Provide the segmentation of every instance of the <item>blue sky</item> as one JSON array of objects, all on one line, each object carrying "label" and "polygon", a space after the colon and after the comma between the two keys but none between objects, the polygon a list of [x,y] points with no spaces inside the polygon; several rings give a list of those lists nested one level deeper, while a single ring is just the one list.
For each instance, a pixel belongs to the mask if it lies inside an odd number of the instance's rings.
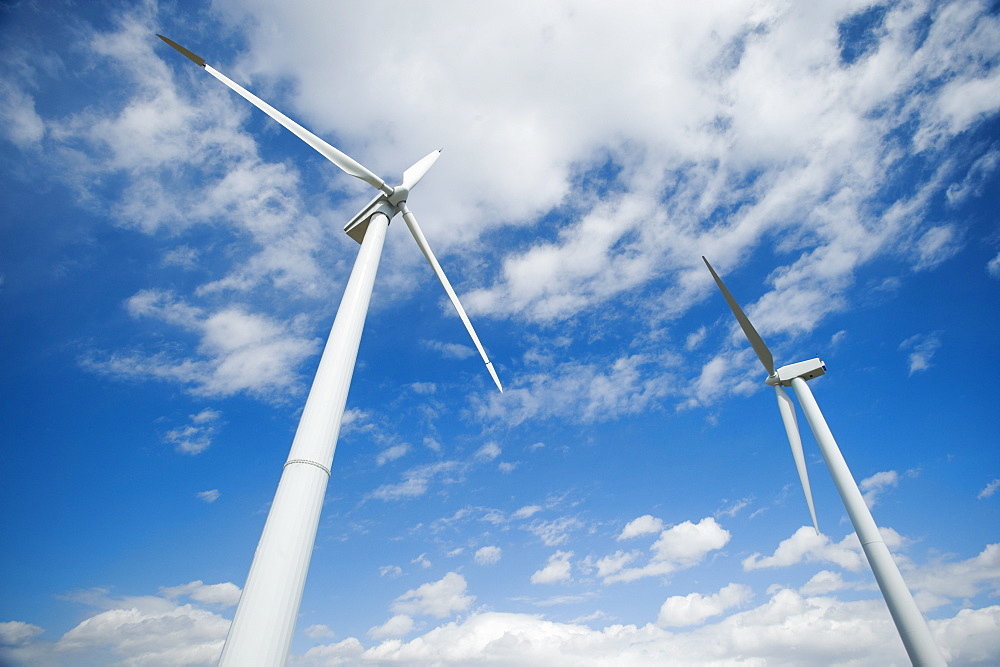
[{"label": "blue sky", "polygon": [[1000,663],[1000,490],[995,381],[1000,284],[1000,16],[982,2],[670,3],[288,3],[284,2],[3,3],[0,83],[2,422],[0,660],[15,664],[211,664],[218,655],[357,246],[340,230],[373,194],[154,37],[164,33],[393,183],[418,158],[443,145],[443,156],[408,199],[505,383],[498,395],[428,266],[398,219],[391,225],[361,348],[289,662],[302,665],[388,663],[907,664],[902,648],[810,433],[803,436],[822,536],[813,533],[766,377],[700,260],[707,255],[770,346],[779,365],[820,355],[830,370],[812,389],[936,638],[951,664]]}]

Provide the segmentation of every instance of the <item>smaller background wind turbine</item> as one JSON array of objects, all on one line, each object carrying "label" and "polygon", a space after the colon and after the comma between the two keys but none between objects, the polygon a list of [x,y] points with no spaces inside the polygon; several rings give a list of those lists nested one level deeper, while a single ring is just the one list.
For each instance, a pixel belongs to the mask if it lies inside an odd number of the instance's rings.
[{"label": "smaller background wind turbine", "polygon": [[924,619],[917,607],[881,535],[807,382],[826,373],[825,364],[818,358],[775,368],[771,353],[743,311],[706,258],[702,257],[748,340],[768,374],[767,384],[775,387],[779,409],[792,451],[815,529],[819,532],[793,403],[782,387],[791,386],[794,390],[853,525],[911,662],[915,665],[946,665]]},{"label": "smaller background wind turbine", "polygon": [[347,224],[344,231],[361,245],[321,359],[285,464],[220,660],[220,665],[283,665],[290,648],[350,384],[386,232],[390,219],[400,212],[416,242],[438,278],[459,315],[498,389],[502,392],[502,385],[473,327],[406,202],[409,193],[439,157],[440,151],[432,152],[404,171],[401,185],[393,187],[351,157],[347,156],[208,65],[204,59],[160,34],[161,39],[307,143],[343,171],[374,186],[380,193]]}]

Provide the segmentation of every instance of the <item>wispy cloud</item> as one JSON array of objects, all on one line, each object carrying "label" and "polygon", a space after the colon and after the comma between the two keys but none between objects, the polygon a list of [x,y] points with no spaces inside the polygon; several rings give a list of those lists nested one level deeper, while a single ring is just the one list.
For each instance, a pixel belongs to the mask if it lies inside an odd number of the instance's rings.
[{"label": "wispy cloud", "polygon": [[931,366],[931,361],[942,344],[937,333],[930,334],[917,334],[905,340],[900,344],[899,349],[908,352],[909,375],[928,370]]},{"label": "wispy cloud", "polygon": [[199,499],[209,504],[214,503],[221,495],[218,489],[205,490],[207,491],[198,492],[196,495]]},{"label": "wispy cloud", "polygon": [[1000,479],[995,479],[989,483],[981,490],[977,496],[980,500],[992,497],[1000,487]]}]

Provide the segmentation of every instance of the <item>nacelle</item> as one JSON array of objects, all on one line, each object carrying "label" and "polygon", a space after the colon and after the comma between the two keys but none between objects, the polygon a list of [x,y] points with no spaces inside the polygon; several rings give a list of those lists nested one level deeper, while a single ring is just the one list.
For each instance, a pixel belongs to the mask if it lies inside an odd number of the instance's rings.
[{"label": "nacelle", "polygon": [[822,360],[818,358],[812,359],[784,366],[777,369],[775,375],[767,379],[766,383],[773,386],[779,384],[783,386],[791,386],[791,380],[798,376],[807,381],[825,374],[826,370],[826,366]]}]

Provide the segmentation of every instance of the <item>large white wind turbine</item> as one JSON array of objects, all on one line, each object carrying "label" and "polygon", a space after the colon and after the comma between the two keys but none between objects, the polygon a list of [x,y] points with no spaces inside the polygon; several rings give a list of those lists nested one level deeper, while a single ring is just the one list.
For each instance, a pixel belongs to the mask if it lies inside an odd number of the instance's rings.
[{"label": "large white wind turbine", "polygon": [[287,659],[321,511],[368,306],[389,220],[400,212],[417,243],[452,302],[501,393],[502,385],[451,285],[430,248],[412,212],[405,205],[409,193],[438,158],[440,151],[432,152],[404,171],[401,185],[391,187],[367,168],[305,129],[208,65],[204,59],[161,35],[157,36],[296,135],[342,170],[366,182],[381,192],[346,225],[345,230],[361,247],[325,347],[287,459],[220,660],[220,665],[282,665]]},{"label": "large white wind turbine", "polygon": [[846,509],[909,657],[913,665],[946,665],[924,619],[917,607],[883,539],[807,382],[824,374],[826,370],[824,363],[818,358],[775,368],[771,353],[743,311],[706,258],[702,257],[751,345],[769,375],[765,383],[775,388],[780,413],[790,444],[815,529],[819,534],[794,406],[783,387],[791,386],[794,390]]}]

